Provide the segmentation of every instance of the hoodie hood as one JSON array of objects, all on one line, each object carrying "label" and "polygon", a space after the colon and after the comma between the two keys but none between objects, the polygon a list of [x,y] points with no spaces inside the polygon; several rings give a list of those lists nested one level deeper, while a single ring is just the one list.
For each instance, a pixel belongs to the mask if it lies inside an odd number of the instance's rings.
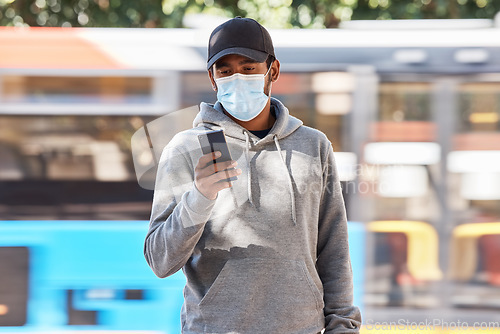
[{"label": "hoodie hood", "polygon": [[[203,126],[214,130],[219,129],[223,129],[226,136],[242,140],[246,140],[245,132],[250,133],[245,128],[236,123],[223,112],[222,106],[218,101],[214,105],[205,103],[201,103],[199,113],[193,121],[193,127]],[[271,97],[271,106],[273,106],[276,113],[276,120],[269,134],[263,139],[258,141],[258,144],[264,144],[273,141],[275,136],[279,140],[280,140],[288,136],[298,129],[303,124],[301,120],[289,115],[288,109],[278,100]]]}]

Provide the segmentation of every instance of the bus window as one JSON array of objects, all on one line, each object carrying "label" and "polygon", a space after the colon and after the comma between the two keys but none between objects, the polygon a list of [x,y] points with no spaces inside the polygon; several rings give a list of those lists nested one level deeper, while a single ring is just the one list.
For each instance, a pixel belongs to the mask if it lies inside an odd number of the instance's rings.
[{"label": "bus window", "polygon": [[11,152],[11,159],[15,160],[6,167],[12,169],[13,164],[19,167],[18,174],[23,175],[22,179],[29,179],[68,180],[72,179],[87,180],[118,181],[134,179],[133,169],[130,168],[130,143],[129,136],[134,130],[134,117],[113,116],[2,116],[2,122],[0,126],[0,145]]},{"label": "bus window", "polygon": [[26,103],[30,104],[35,103],[47,103],[56,104],[65,103],[76,104],[97,103],[101,104],[118,103],[152,103],[152,93],[153,79],[149,77],[122,77],[104,76],[100,77],[86,76],[47,76],[13,75],[6,75],[2,77],[2,84],[0,94],[3,103],[10,104]]},{"label": "bus window", "polygon": [[376,123],[372,124],[371,131],[371,136],[373,141],[429,142],[435,140],[435,126],[432,122],[432,116],[430,112],[431,102],[431,85],[428,83],[391,83],[380,83],[379,90],[379,109]]},{"label": "bus window", "polygon": [[146,123],[155,118],[151,116],[82,116],[76,115],[54,116],[26,116],[2,115],[0,119],[0,150],[7,157],[0,162],[0,211],[5,219],[92,219],[148,219],[152,193],[138,187],[132,160],[130,137],[135,131]]},{"label": "bus window", "polygon": [[182,87],[181,92],[182,108],[187,108],[193,106],[198,106],[202,102],[210,103],[214,103],[217,99],[216,94],[212,89],[210,81],[207,72],[189,72],[182,75],[181,83]]},{"label": "bus window", "polygon": [[382,82],[379,87],[379,106],[376,120],[371,125],[369,138],[371,142],[366,144],[364,148],[364,162],[360,175],[361,182],[359,191],[374,202],[372,216],[377,220],[415,220],[432,221],[436,218],[438,208],[433,203],[437,202],[433,192],[431,175],[440,159],[440,146],[435,142],[436,132],[436,126],[432,119],[431,108],[431,91],[432,87],[430,83],[410,82]]},{"label": "bus window", "polygon": [[477,82],[461,84],[459,88],[459,116],[457,122],[457,132],[453,139],[453,150],[449,155],[449,170],[456,190],[451,195],[454,208],[469,213],[468,221],[462,221],[458,223],[498,221],[500,218],[500,82]]}]

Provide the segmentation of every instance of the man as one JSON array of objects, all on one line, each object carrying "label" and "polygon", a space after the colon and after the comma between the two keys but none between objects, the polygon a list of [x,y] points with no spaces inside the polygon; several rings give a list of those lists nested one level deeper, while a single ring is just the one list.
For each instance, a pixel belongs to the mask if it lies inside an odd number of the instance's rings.
[{"label": "man", "polygon": [[[257,21],[237,17],[222,24],[213,31],[209,41],[207,69],[210,80],[219,100],[213,105],[203,103],[192,129],[179,133],[164,150],[159,165],[149,231],[145,243],[145,257],[157,276],[166,277],[182,268],[187,280],[184,292],[185,300],[181,315],[183,333],[317,334],[325,328],[325,333],[358,333],[361,320],[359,310],[352,305],[352,274],[348,250],[346,215],[331,144],[323,133],[302,125],[301,121],[292,116],[281,102],[270,97],[272,84],[278,80],[280,69],[269,33]],[[196,136],[218,128],[224,130],[233,161],[212,164],[221,153],[202,155]],[[233,183],[226,180],[231,177],[238,177]]]}]

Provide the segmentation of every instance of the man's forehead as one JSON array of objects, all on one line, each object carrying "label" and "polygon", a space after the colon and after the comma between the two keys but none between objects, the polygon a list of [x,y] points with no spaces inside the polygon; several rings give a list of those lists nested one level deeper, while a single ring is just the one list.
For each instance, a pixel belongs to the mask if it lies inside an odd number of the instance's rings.
[{"label": "man's forehead", "polygon": [[215,66],[218,67],[227,66],[231,63],[236,63],[240,65],[245,64],[254,63],[256,64],[261,63],[251,58],[242,55],[236,54],[231,54],[224,56],[215,62]]}]

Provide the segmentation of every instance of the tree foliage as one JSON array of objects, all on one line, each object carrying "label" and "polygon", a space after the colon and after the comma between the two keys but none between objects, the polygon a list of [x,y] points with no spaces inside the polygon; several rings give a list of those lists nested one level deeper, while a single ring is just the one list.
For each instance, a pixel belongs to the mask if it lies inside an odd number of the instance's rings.
[{"label": "tree foliage", "polygon": [[294,27],[309,28],[337,27],[340,21],[368,19],[437,19],[460,18],[492,18],[500,9],[500,1],[492,0],[162,0],[29,0],[0,0],[0,25],[21,26],[114,27],[183,27],[183,19],[186,14],[204,14],[230,18],[236,16],[255,18],[269,28],[290,28]]}]

